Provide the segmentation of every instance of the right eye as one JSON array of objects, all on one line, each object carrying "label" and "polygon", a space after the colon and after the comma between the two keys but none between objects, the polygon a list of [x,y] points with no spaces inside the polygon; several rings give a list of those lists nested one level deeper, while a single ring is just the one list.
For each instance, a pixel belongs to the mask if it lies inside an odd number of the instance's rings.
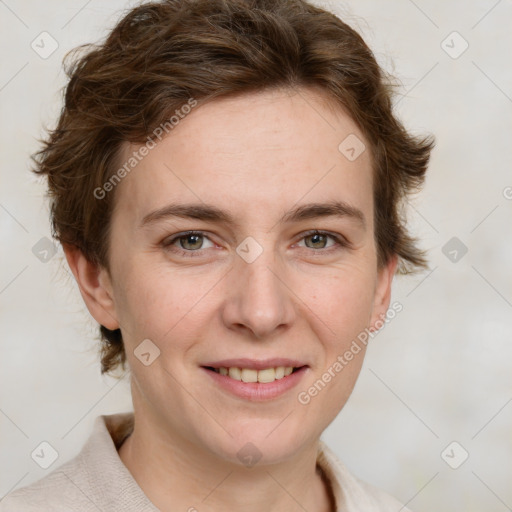
[{"label": "right eye", "polygon": [[[189,231],[184,233],[179,233],[171,237],[166,239],[162,242],[162,246],[168,250],[185,256],[192,257],[197,256],[192,253],[197,253],[204,249],[204,240],[209,240],[209,238],[199,231]],[[179,243],[179,247],[175,247],[176,243]],[[213,247],[213,243],[210,240],[210,242]]]}]

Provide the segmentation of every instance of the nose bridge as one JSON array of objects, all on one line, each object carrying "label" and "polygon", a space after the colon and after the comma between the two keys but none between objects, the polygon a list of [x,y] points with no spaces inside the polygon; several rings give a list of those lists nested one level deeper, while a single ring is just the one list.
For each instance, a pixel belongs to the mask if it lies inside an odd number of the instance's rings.
[{"label": "nose bridge", "polygon": [[251,331],[253,335],[259,338],[270,335],[277,327],[290,323],[293,317],[293,305],[288,288],[285,284],[284,267],[269,244],[265,247],[254,240],[245,240],[237,249],[238,256],[234,263],[234,269],[229,274],[228,296],[224,308],[224,320],[229,327],[236,325],[240,328],[243,326]]}]

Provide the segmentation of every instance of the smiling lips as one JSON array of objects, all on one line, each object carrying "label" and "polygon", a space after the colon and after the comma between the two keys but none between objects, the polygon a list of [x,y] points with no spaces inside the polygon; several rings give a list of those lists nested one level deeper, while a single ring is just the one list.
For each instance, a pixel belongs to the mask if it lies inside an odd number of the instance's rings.
[{"label": "smiling lips", "polygon": [[256,364],[262,368],[248,368],[244,365],[236,366],[231,363],[222,362],[223,366],[203,366],[202,369],[217,386],[221,390],[242,399],[254,402],[262,402],[276,399],[290,391],[298,385],[308,372],[309,366],[299,364],[293,366],[280,364],[271,367],[267,361],[263,364]]},{"label": "smiling lips", "polygon": [[231,359],[208,364],[203,366],[205,368],[223,376],[226,376],[234,380],[249,383],[270,383],[288,376],[306,365],[300,361],[288,359],[278,358],[263,360],[243,359]]}]

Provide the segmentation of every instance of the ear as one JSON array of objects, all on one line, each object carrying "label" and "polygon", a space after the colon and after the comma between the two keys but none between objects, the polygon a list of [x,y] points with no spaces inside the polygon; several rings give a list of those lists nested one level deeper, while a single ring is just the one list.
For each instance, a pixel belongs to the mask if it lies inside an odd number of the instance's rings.
[{"label": "ear", "polygon": [[374,303],[371,316],[369,329],[371,332],[380,330],[381,326],[376,328],[375,324],[378,320],[379,325],[383,320],[390,305],[392,283],[398,261],[398,256],[394,255],[385,266],[380,269],[378,273],[374,297]]},{"label": "ear", "polygon": [[110,330],[114,330],[120,328],[115,310],[115,306],[113,298],[111,280],[107,270],[96,265],[90,262],[77,247],[69,245],[63,245],[64,252],[69,266],[78,284],[83,299],[90,313],[97,322]]}]

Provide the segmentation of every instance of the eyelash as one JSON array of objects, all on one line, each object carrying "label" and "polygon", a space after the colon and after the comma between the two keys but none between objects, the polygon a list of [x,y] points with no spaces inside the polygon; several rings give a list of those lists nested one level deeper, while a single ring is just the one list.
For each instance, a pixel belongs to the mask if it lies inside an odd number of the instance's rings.
[{"label": "eyelash", "polygon": [[[194,235],[203,237],[209,239],[204,232],[191,230],[178,234],[169,239],[166,239],[162,242],[162,246],[166,249],[185,257],[199,257],[204,249],[192,250],[188,250],[177,248],[172,248],[173,244],[181,239]],[[326,231],[318,230],[310,230],[303,234],[299,241],[313,235],[319,235],[326,236],[332,239],[336,242],[337,246],[321,249],[315,249],[306,247],[306,249],[317,252],[321,251],[328,254],[334,250],[338,250],[342,248],[349,248],[350,246],[349,242],[342,237]]]}]

